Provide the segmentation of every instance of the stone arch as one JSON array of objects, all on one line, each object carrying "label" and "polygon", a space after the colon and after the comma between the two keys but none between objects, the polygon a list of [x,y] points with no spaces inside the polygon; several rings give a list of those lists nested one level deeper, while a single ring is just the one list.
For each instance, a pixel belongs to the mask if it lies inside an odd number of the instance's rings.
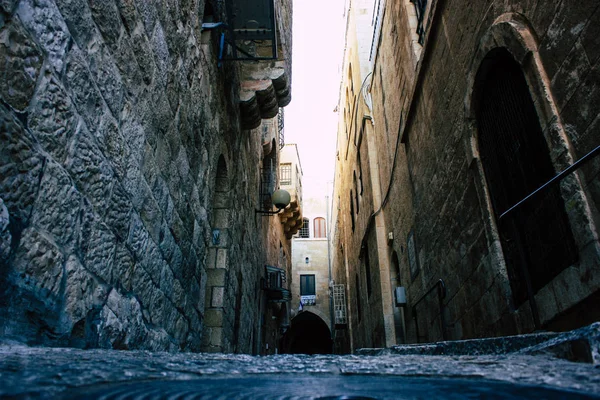
[{"label": "stone arch", "polygon": [[331,354],[333,351],[333,343],[331,335],[331,329],[327,321],[323,314],[317,310],[312,309],[309,311],[304,311],[295,316],[291,322],[291,326],[282,339],[280,349],[282,353],[303,354]]},{"label": "stone arch", "polygon": [[216,172],[214,176],[214,191],[210,218],[211,232],[208,247],[207,277],[204,328],[202,346],[202,351],[213,352],[219,352],[226,351],[224,330],[226,289],[229,269],[228,261],[230,241],[229,237],[230,219],[230,205],[229,190],[230,182],[227,164],[224,156],[222,154],[218,157]]},{"label": "stone arch", "polygon": [[532,296],[565,269],[577,261],[577,253],[560,191],[557,186],[547,189],[545,195],[532,200],[504,217],[500,216],[526,196],[551,179],[556,174],[550,158],[550,150],[545,140],[531,96],[521,68],[509,52],[502,48],[491,50],[482,63],[476,82],[479,99],[476,112],[478,146],[499,233],[514,303],[518,307],[528,299],[533,302]]},{"label": "stone arch", "polygon": [[[570,144],[550,89],[551,85],[539,53],[537,35],[525,17],[516,13],[505,13],[497,18],[482,36],[480,40],[467,74],[467,91],[464,103],[467,120],[474,121],[476,117],[476,110],[479,98],[476,88],[477,77],[489,57],[490,52],[499,49],[504,49],[509,52],[522,69],[548,146],[553,146],[558,149],[552,152],[552,161],[556,168],[561,170],[574,162]],[[476,135],[475,130],[472,135]]]},{"label": "stone arch", "polygon": [[[548,150],[551,164],[555,171],[561,171],[574,162],[570,142],[563,126],[558,109],[552,96],[550,81],[544,68],[538,49],[537,35],[529,23],[521,14],[507,13],[498,17],[494,22],[482,35],[467,74],[467,90],[464,103],[470,137],[471,165],[478,174],[477,190],[487,212],[486,232],[496,258],[500,269],[506,264],[491,194],[487,184],[481,160],[477,119],[478,106],[482,93],[479,86],[488,69],[493,66],[494,56],[503,51],[507,52],[522,71],[541,130],[544,143]],[[559,192],[562,198],[570,197],[570,204],[577,205],[566,210],[569,225],[580,253],[585,243],[589,243],[593,233],[582,210],[589,210],[589,206],[582,187],[580,176],[576,173],[562,181]],[[506,271],[498,271],[506,277],[505,288],[508,300],[512,292],[509,286]]]}]

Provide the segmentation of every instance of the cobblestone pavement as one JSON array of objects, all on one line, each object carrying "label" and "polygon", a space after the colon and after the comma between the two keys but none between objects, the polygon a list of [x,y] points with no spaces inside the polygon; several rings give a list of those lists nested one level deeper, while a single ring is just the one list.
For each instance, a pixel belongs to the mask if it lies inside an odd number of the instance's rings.
[{"label": "cobblestone pavement", "polygon": [[549,355],[526,355],[440,356],[381,354],[376,356],[360,355],[333,356],[283,355],[260,357],[241,355],[184,353],[155,353],[142,351],[88,350],[64,348],[40,348],[6,344],[0,347],[0,398],[250,398],[453,398],[600,398],[600,367],[591,363],[579,363],[558,359]]},{"label": "cobblestone pavement", "polygon": [[561,334],[545,333],[507,337],[397,346],[386,349],[363,349],[356,355],[291,355],[259,356],[199,353],[181,353],[29,347],[22,344],[0,342],[0,398],[41,399],[261,399],[448,399],[476,398],[497,399],[515,398],[574,399],[600,398],[600,322],[578,330]]}]

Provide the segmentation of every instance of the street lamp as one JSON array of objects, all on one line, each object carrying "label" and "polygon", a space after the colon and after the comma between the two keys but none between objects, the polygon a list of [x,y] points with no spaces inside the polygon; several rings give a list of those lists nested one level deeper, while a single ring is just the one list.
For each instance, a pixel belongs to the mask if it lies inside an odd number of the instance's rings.
[{"label": "street lamp", "polygon": [[279,213],[288,206],[291,200],[291,194],[285,190],[279,189],[274,192],[271,196],[271,200],[273,204],[277,210],[276,211],[268,210],[255,210],[255,213],[257,213],[268,216],[277,214]]}]

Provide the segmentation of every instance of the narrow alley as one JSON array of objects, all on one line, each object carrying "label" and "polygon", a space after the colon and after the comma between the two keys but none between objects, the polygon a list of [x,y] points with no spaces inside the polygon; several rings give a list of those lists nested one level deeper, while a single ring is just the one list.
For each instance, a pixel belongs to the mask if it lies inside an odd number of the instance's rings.
[{"label": "narrow alley", "polygon": [[247,399],[600,398],[600,4],[598,0],[47,0],[0,0],[0,399],[76,399],[243,398]]},{"label": "narrow alley", "polygon": [[41,399],[304,399],[462,399],[466,398],[497,399],[600,399],[600,381],[598,351],[600,340],[600,324],[589,327],[561,336],[542,334],[492,340],[477,340],[462,342],[449,342],[418,346],[400,346],[389,349],[367,349],[356,355],[278,355],[262,357],[235,354],[173,353],[138,351],[88,350],[29,347],[21,345],[0,345],[0,398]]}]

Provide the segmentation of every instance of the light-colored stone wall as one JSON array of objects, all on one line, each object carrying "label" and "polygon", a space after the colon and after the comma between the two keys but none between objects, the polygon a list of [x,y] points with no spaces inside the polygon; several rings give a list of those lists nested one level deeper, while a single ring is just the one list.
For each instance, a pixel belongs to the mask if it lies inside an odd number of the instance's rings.
[{"label": "light-colored stone wall", "polygon": [[[204,0],[189,0],[174,2],[114,0],[13,0],[0,3],[0,100],[0,196],[9,216],[0,208],[0,255],[1,285],[0,336],[40,344],[131,349],[261,352],[273,327],[262,324],[268,309],[260,283],[265,263],[280,263],[280,241],[289,261],[289,249],[276,218],[266,218],[256,214],[262,154],[261,128],[245,132],[240,127],[238,62],[217,63],[216,33],[201,33]],[[217,174],[225,173],[226,188],[216,189]],[[213,233],[214,228],[222,230],[217,241]],[[225,167],[217,171],[221,156]]]},{"label": "light-colored stone wall", "polygon": [[[316,308],[318,316],[328,316],[324,321],[330,326],[330,313],[329,282],[328,264],[327,243],[327,239],[304,239],[294,238],[292,241],[292,283],[291,287],[292,295],[292,309],[296,311],[299,309],[300,297],[300,275],[315,275],[316,305],[305,305],[304,310],[313,312]],[[308,263],[305,262],[308,257]]]},{"label": "light-colored stone wall", "polygon": [[[599,82],[597,78],[598,59],[594,27],[600,15],[596,1],[577,8],[558,1],[539,1],[535,5],[515,1],[486,4],[438,0],[429,3],[425,42],[423,47],[415,41],[413,2],[408,1],[387,1],[376,60],[371,64],[372,136],[366,155],[361,152],[362,163],[373,165],[380,185],[370,200],[377,210],[379,194],[385,207],[368,222],[361,219],[362,205],[353,232],[350,227],[349,192],[353,187],[352,175],[356,165],[352,157],[352,134],[346,134],[347,119],[340,118],[334,213],[334,268],[336,280],[346,278],[352,322],[349,334],[353,348],[376,345],[357,324],[357,295],[365,303],[372,304],[365,296],[363,279],[359,279],[361,294],[356,293],[355,277],[358,243],[367,244],[370,252],[376,246],[380,262],[387,258],[389,265],[379,268],[381,288],[401,285],[407,288],[408,308],[399,313],[396,308],[392,312],[396,330],[401,326],[395,322],[401,314],[408,342],[439,340],[443,338],[456,339],[530,332],[535,328],[528,303],[515,308],[511,304],[511,291],[478,150],[473,98],[475,76],[485,55],[495,47],[506,47],[521,65],[526,77],[555,170],[559,172],[600,144],[597,133]],[[600,264],[600,244],[598,240],[598,172],[600,165],[597,157],[560,185],[579,257],[575,264],[567,268],[536,294],[542,327],[567,329],[590,322],[599,314],[582,313],[600,286],[595,274]],[[419,338],[416,331],[411,306],[440,280],[444,280],[447,292],[443,302],[445,309],[441,315],[435,290],[418,306]],[[410,273],[408,236],[412,231],[419,268],[416,275]],[[355,62],[353,29],[349,26],[345,64]],[[399,281],[389,258],[395,251],[399,261]],[[381,311],[387,336],[390,314]],[[342,86],[340,108],[344,103],[345,81]],[[382,308],[391,300],[382,295]],[[394,332],[397,342],[404,336]],[[373,184],[375,175],[371,174],[369,185]],[[390,281],[385,283],[386,267]],[[442,332],[441,317],[447,330]]]},{"label": "light-colored stone wall", "polygon": [[330,284],[329,269],[328,238],[314,238],[314,218],[322,218],[327,219],[327,205],[326,192],[322,198],[306,198],[303,202],[303,216],[309,220],[309,238],[293,237],[292,242],[292,279],[291,284],[292,300],[291,304],[293,317],[298,314],[300,300],[300,275],[315,275],[316,304],[312,305],[304,305],[302,310],[312,312],[320,317],[329,327],[332,332],[331,319],[329,282]]}]

